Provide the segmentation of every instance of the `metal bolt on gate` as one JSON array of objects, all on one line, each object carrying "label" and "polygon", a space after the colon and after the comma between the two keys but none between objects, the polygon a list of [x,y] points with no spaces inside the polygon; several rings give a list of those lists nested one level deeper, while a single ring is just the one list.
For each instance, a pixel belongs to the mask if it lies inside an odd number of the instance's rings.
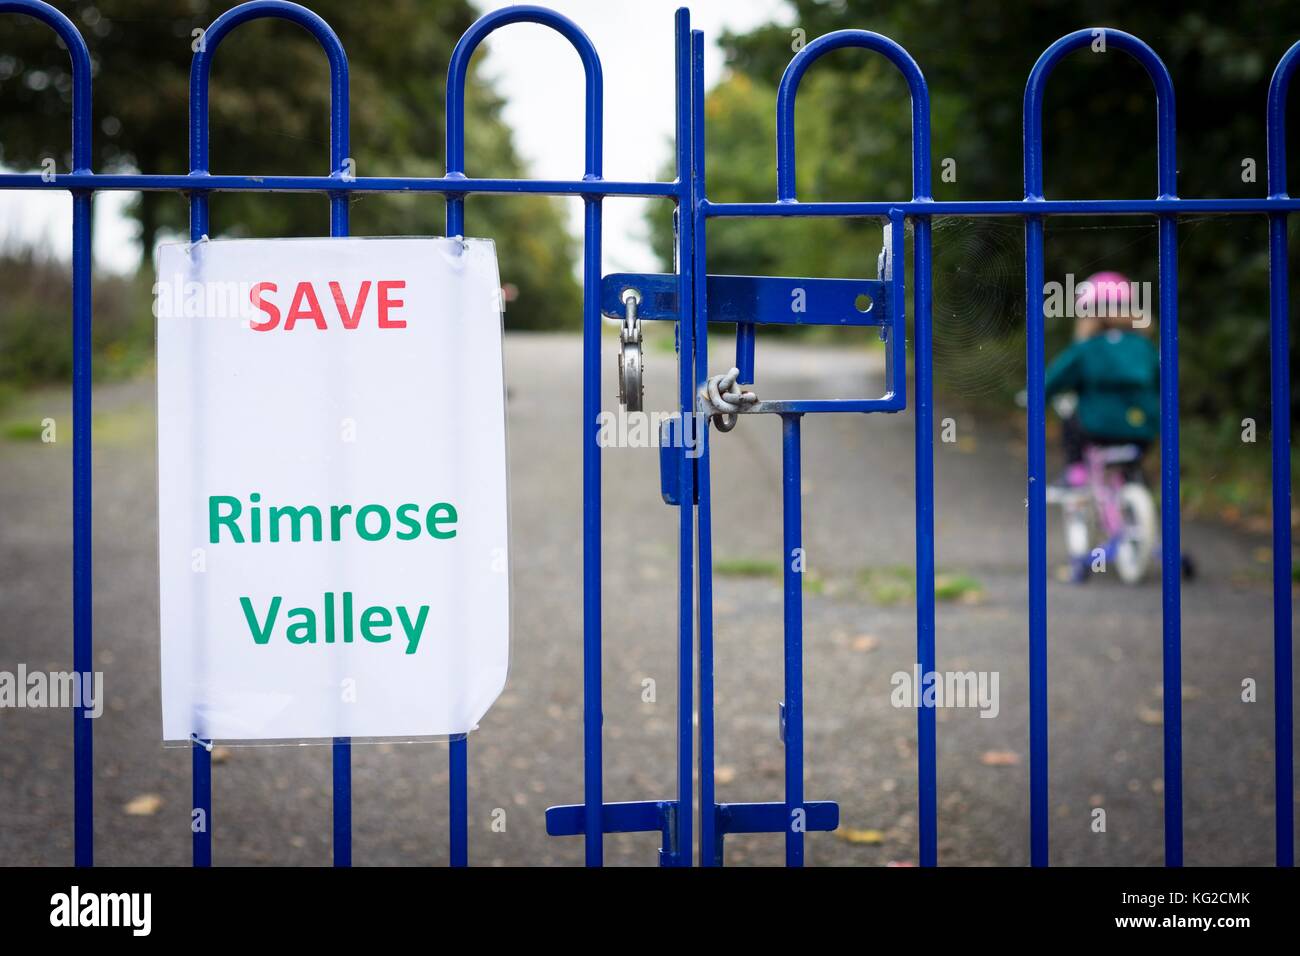
[{"label": "metal bolt on gate", "polygon": [[[912,222],[916,493],[917,662],[924,673],[935,670],[933,394],[930,227],[934,216],[1013,216],[1025,220],[1029,443],[1028,504],[1030,716],[1030,861],[1038,867],[1049,863],[1043,262],[1044,217],[1068,215],[1155,216],[1159,231],[1165,864],[1182,865],[1181,662],[1177,333],[1177,226],[1182,215],[1265,215],[1269,218],[1274,627],[1276,862],[1283,867],[1294,863],[1289,336],[1286,218],[1300,207],[1285,191],[1285,110],[1290,83],[1300,63],[1300,42],[1290,48],[1275,69],[1267,100],[1268,195],[1251,199],[1179,198],[1176,186],[1174,87],[1164,63],[1144,41],[1115,29],[1084,29],[1061,38],[1043,53],[1029,76],[1024,97],[1024,198],[1015,200],[934,202],[930,194],[930,100],[922,70],[904,48],[865,29],[836,31],[808,44],[794,56],[780,82],[777,110],[777,201],[715,204],[705,194],[703,34],[691,29],[688,9],[676,12],[676,179],[672,182],[625,182],[602,178],[603,93],[600,60],[591,41],[573,21],[544,7],[516,5],[486,14],[465,33],[452,53],[447,86],[447,171],[444,177],[354,177],[348,167],[348,63],[342,44],[325,20],[303,6],[281,0],[251,0],[216,18],[192,62],[189,174],[96,174],[91,167],[91,58],[85,41],[70,19],[42,0],[0,0],[0,14],[23,13],[51,27],[73,62],[72,171],[48,181],[39,173],[0,173],[0,189],[63,189],[73,194],[74,669],[92,671],[91,496],[91,206],[96,190],[169,191],[189,195],[193,242],[209,233],[208,199],[212,192],[317,192],[329,198],[332,236],[348,235],[348,200],[352,193],[419,191],[445,197],[448,235],[464,234],[464,197],[472,193],[530,193],[584,198],[583,402],[584,782],[582,803],[547,810],[548,833],[585,836],[587,865],[601,865],[605,832],[661,831],[661,864],[691,866],[698,809],[700,865],[720,865],[728,833],[784,833],[787,864],[802,865],[805,833],[838,826],[838,805],[804,797],[802,580],[788,557],[801,547],[801,428],[805,414],[899,412],[906,408],[905,225]],[[601,720],[601,465],[598,432],[601,316],[677,324],[679,430],[698,439],[703,454],[692,458],[681,441],[661,452],[663,496],[679,513],[679,675],[677,785],[674,797],[627,803],[603,802]],[[786,799],[772,803],[718,804],[715,799],[711,508],[709,418],[725,412],[725,431],[745,414],[776,414],[782,419],[785,693],[781,713]],[[215,50],[237,26],[260,17],[282,19],[310,31],[326,53],[332,78],[329,176],[229,176],[209,171],[208,82]],[[501,27],[522,22],[546,25],[571,42],[585,70],[585,165],[582,179],[553,181],[470,178],[464,171],[465,87],[470,59],[485,37]],[[850,46],[883,55],[903,74],[911,97],[913,195],[909,201],[799,202],[796,193],[794,110],[800,80],[821,55]],[[1091,44],[1097,35],[1141,64],[1156,88],[1159,194],[1153,199],[1049,200],[1043,196],[1042,104],[1047,80],[1066,55]],[[707,275],[705,238],[710,217],[875,217],[886,229],[879,276],[872,280]],[[887,392],[876,397],[797,401],[756,398],[756,328],[773,324],[818,324],[876,328],[887,345]],[[676,204],[677,273],[601,276],[601,212],[605,196],[660,197]],[[935,709],[918,710],[919,862],[937,864]],[[93,758],[91,725],[74,709],[76,865],[93,864]],[[467,739],[449,741],[450,863],[468,864]],[[334,739],[334,863],[351,864],[350,740]],[[193,800],[208,824],[193,835],[194,864],[212,864],[211,741],[193,741]],[[721,393],[709,371],[708,322],[736,325],[735,371]],[[789,308],[796,288],[807,298],[805,312]],[[640,390],[640,364],[626,380]]]}]

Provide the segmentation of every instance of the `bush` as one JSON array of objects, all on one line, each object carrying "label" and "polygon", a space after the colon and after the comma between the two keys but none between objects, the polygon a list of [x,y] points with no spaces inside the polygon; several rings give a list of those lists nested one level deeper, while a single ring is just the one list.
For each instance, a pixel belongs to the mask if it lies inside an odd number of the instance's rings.
[{"label": "bush", "polygon": [[[72,377],[72,280],[70,264],[40,250],[20,249],[0,254],[0,287],[6,291],[0,299],[0,380],[6,387],[0,391],[0,400],[21,389],[39,385],[69,383]],[[112,275],[95,278],[92,293],[92,341],[95,381],[115,380],[131,375],[150,359],[153,350],[154,326],[151,304],[151,283],[145,274],[129,277]]]}]

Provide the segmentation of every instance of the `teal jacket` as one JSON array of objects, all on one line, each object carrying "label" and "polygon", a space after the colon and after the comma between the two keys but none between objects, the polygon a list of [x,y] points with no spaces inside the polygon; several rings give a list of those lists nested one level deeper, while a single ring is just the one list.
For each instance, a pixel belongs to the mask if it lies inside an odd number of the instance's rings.
[{"label": "teal jacket", "polygon": [[1133,332],[1110,330],[1075,343],[1054,359],[1046,371],[1045,390],[1047,399],[1064,392],[1075,392],[1078,397],[1077,417],[1082,431],[1090,437],[1117,442],[1155,439],[1159,428],[1159,355],[1154,345],[1146,338]]}]

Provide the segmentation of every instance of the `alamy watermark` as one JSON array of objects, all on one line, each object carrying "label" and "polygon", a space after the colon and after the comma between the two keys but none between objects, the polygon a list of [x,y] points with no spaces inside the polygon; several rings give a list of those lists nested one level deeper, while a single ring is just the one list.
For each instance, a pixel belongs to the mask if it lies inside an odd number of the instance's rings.
[{"label": "alamy watermark", "polygon": [[228,281],[196,281],[178,273],[168,277],[160,277],[153,285],[153,313],[156,318],[210,318],[250,320],[261,316],[256,301],[259,283]]},{"label": "alamy watermark", "polygon": [[135,937],[148,936],[151,931],[151,911],[152,897],[150,892],[105,892],[83,891],[76,885],[72,885],[67,893],[55,893],[50,899],[51,910],[49,920],[51,927],[62,928],[90,927],[128,928]]},{"label": "alamy watermark", "polygon": [[911,672],[897,671],[891,677],[890,703],[897,708],[925,707],[930,708],[978,708],[982,718],[995,718],[1000,711],[999,694],[1000,673],[996,671],[930,671],[922,674],[920,664],[915,664]]},{"label": "alamy watermark", "polygon": [[1148,282],[1091,282],[1087,280],[1077,283],[1073,273],[1067,273],[1064,282],[1050,281],[1043,285],[1043,310],[1045,318],[1077,318],[1113,320],[1126,320],[1136,329],[1147,328],[1151,322],[1149,305],[1152,301],[1152,284]]},{"label": "alamy watermark", "polygon": [[655,412],[629,411],[620,406],[616,411],[602,411],[597,416],[597,445],[602,448],[625,448],[666,447],[685,448],[686,458],[697,459],[703,454],[703,436],[707,416],[696,411],[686,415],[687,427],[681,428],[681,414],[676,412]]},{"label": "alamy watermark", "polygon": [[0,708],[82,708],[84,717],[93,719],[103,714],[103,672],[54,672],[28,671],[25,664],[19,663],[16,672],[0,671]]}]

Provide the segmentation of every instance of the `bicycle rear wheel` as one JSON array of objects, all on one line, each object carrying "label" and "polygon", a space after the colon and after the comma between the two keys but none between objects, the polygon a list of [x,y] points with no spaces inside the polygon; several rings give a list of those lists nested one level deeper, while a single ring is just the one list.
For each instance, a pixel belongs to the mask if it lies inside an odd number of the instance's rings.
[{"label": "bicycle rear wheel", "polygon": [[1143,483],[1129,482],[1122,486],[1119,493],[1119,502],[1124,526],[1118,537],[1113,563],[1122,581],[1127,584],[1141,583],[1149,568],[1157,534],[1157,518],[1154,500],[1149,489]]}]

